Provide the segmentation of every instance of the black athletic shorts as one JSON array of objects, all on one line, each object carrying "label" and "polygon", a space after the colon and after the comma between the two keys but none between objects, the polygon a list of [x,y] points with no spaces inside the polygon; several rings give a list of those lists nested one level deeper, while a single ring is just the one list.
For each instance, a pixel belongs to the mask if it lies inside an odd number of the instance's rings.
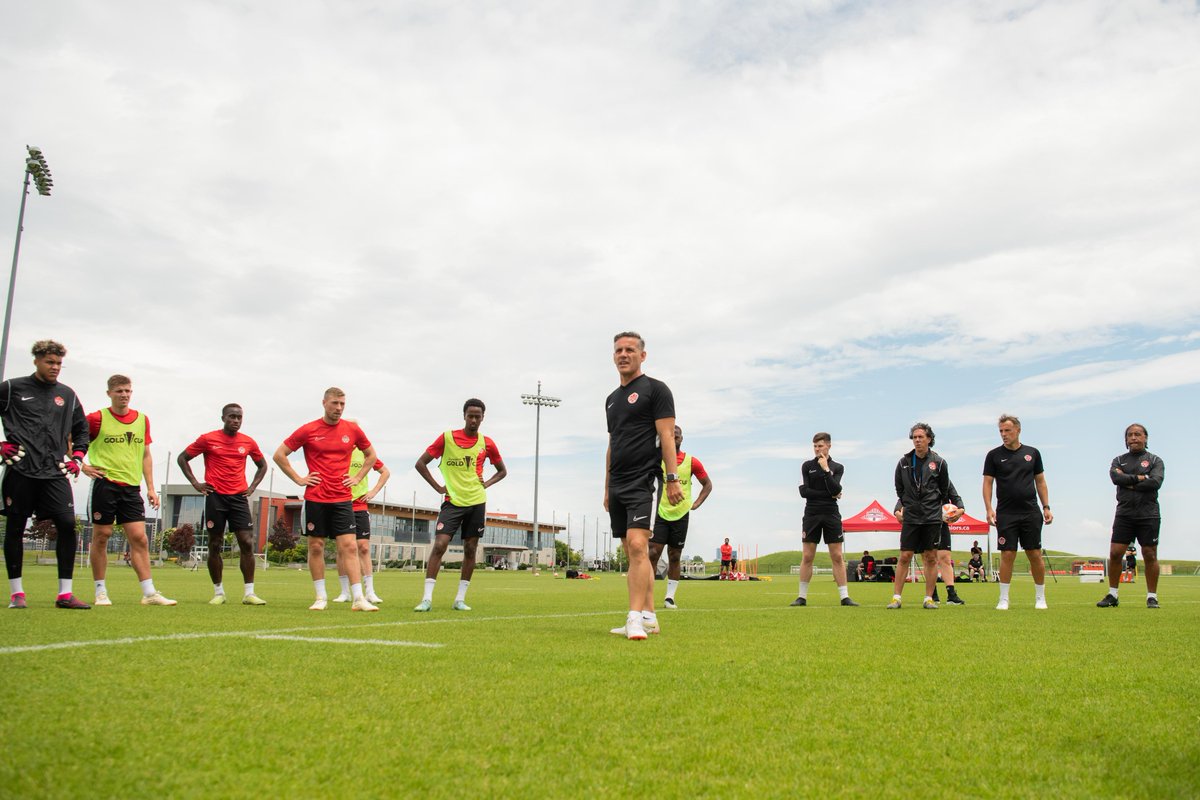
[{"label": "black athletic shorts", "polygon": [[70,482],[66,477],[50,478],[33,478],[23,475],[12,468],[6,468],[1,488],[4,500],[4,514],[10,514],[17,519],[26,519],[35,514],[41,519],[52,519],[59,516],[68,515],[74,518],[73,494]]},{"label": "black athletic shorts", "polygon": [[1042,536],[1043,518],[1041,514],[1034,513],[1022,516],[1012,517],[998,515],[996,525],[998,549],[1002,551],[1015,551],[1019,548],[1026,550],[1038,550],[1042,548]]},{"label": "black athletic shorts", "polygon": [[656,515],[651,542],[657,544],[665,545],[670,548],[682,549],[685,544],[689,523],[690,513],[677,520],[668,520]]},{"label": "black athletic shorts", "polygon": [[1135,538],[1141,547],[1157,547],[1159,539],[1161,518],[1144,518],[1138,519],[1118,516],[1114,518],[1111,542],[1126,545],[1131,544]]},{"label": "black athletic shorts", "polygon": [[444,501],[440,509],[435,528],[436,535],[447,535],[452,537],[461,530],[463,540],[481,537],[485,531],[486,523],[486,503],[482,503],[465,507],[454,506],[450,501]]},{"label": "black athletic shorts", "polygon": [[139,486],[124,485],[100,478],[93,481],[90,503],[91,517],[93,523],[103,525],[121,524],[145,521],[145,507]]},{"label": "black athletic shorts", "polygon": [[721,563],[722,568],[732,568],[735,562],[732,560],[722,560]]},{"label": "black athletic shorts", "polygon": [[251,530],[253,526],[250,511],[248,498],[243,494],[224,495],[213,492],[205,497],[205,528],[209,533],[223,536],[227,526],[230,531],[240,531]]},{"label": "black athletic shorts", "polygon": [[359,510],[354,512],[356,540],[369,540],[371,532],[370,527],[370,515],[368,510]]},{"label": "black athletic shorts", "polygon": [[902,525],[900,540],[900,550],[921,553],[927,550],[934,550],[940,536],[942,523],[938,522],[915,524],[906,523]]},{"label": "black athletic shorts", "polygon": [[629,528],[651,530],[655,514],[656,496],[654,475],[648,475],[644,480],[609,487],[608,500],[612,538],[624,539]]},{"label": "black athletic shorts", "polygon": [[948,551],[952,550],[951,541],[951,534],[948,523],[942,522],[938,538],[934,548],[939,551]]},{"label": "black athletic shorts", "polygon": [[306,520],[305,535],[323,538],[335,538],[342,535],[355,533],[355,524],[351,501],[327,503],[306,500],[304,507]]},{"label": "black athletic shorts", "polygon": [[803,539],[804,543],[819,544],[823,537],[826,544],[839,543],[844,542],[844,534],[840,515],[828,514],[821,515],[805,515],[802,521]]}]

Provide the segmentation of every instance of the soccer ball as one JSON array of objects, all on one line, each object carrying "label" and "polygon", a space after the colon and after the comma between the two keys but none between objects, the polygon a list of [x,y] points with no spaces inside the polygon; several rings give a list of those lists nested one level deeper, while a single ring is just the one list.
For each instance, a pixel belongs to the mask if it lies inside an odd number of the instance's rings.
[{"label": "soccer ball", "polygon": [[958,507],[952,503],[947,503],[942,506],[942,517],[943,521],[948,523],[954,515],[956,515],[958,511]]}]

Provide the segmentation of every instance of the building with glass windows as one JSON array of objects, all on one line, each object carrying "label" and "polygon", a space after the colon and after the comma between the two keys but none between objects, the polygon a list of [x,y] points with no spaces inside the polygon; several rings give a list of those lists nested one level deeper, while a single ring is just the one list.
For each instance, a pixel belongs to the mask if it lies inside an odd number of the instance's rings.
[{"label": "building with glass windows", "polygon": [[[371,546],[373,560],[383,562],[394,560],[425,561],[432,547],[434,525],[439,509],[374,501],[367,505],[371,516]],[[477,556],[478,565],[516,568],[521,564],[553,565],[556,534],[565,530],[565,526],[539,522],[536,542],[533,521],[519,519],[516,515],[489,513]],[[304,536],[303,500],[298,496],[258,490],[250,498],[251,514],[257,539],[256,552],[264,552],[270,527],[280,520],[298,536]],[[197,545],[207,544],[203,518],[204,496],[188,484],[167,484],[161,493],[163,522],[168,530],[190,522],[197,532]],[[455,535],[443,560],[450,563],[461,561],[463,556],[461,535]]]}]

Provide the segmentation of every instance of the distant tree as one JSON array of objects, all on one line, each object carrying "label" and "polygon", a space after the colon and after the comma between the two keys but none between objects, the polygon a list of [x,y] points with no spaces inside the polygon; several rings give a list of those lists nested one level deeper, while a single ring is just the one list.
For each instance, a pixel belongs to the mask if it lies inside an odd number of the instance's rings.
[{"label": "distant tree", "polygon": [[277,552],[281,552],[290,550],[296,545],[298,537],[286,523],[282,519],[278,519],[271,527],[268,539],[270,547]]},{"label": "distant tree", "polygon": [[177,554],[183,555],[191,552],[195,541],[195,534],[194,527],[189,523],[185,523],[177,528],[167,531],[165,540],[166,548]]},{"label": "distant tree", "polygon": [[581,562],[582,556],[580,552],[575,550],[569,550],[568,546],[565,542],[555,539],[555,559],[556,563],[564,565],[568,564],[568,555],[570,559],[569,564],[576,565]]},{"label": "distant tree", "polygon": [[691,559],[693,563],[700,564],[704,563],[703,557],[699,555],[695,555]]},{"label": "distant tree", "polygon": [[56,541],[57,534],[57,530],[52,520],[48,519],[40,519],[35,522],[31,529],[31,533],[35,538],[40,539],[48,543]]}]

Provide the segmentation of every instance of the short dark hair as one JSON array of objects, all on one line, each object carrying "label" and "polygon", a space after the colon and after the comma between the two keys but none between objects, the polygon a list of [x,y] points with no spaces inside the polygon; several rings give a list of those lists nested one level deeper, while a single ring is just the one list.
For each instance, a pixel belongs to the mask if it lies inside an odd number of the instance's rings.
[{"label": "short dark hair", "polygon": [[475,398],[470,398],[464,402],[463,409],[464,415],[470,407],[478,407],[482,412],[486,413],[486,407],[482,400]]},{"label": "short dark hair", "polygon": [[237,403],[229,403],[224,405],[221,412],[222,417],[226,415],[232,408],[242,409],[241,405]]},{"label": "short dark hair", "polygon": [[114,374],[108,378],[107,385],[108,390],[112,390],[118,387],[127,385],[131,386],[132,382],[130,378],[124,375],[118,374]]},{"label": "short dark hair", "polygon": [[909,438],[912,439],[914,432],[919,429],[925,431],[930,441],[929,443],[932,448],[935,440],[935,435],[933,430],[929,423],[919,422],[910,427]]},{"label": "short dark hair", "polygon": [[820,441],[831,443],[831,435],[827,432],[817,432],[813,437],[812,442],[816,443]]},{"label": "short dark hair", "polygon": [[1136,428],[1140,428],[1145,436],[1148,438],[1148,431],[1144,425],[1139,423],[1131,423],[1125,430],[1125,436],[1127,436],[1132,429]]},{"label": "short dark hair", "polygon": [[645,342],[643,338],[639,333],[631,331],[624,331],[615,335],[613,339],[614,344],[622,338],[633,338],[638,340],[640,350],[645,351]]},{"label": "short dark hair", "polygon": [[65,357],[67,353],[65,346],[58,342],[53,340],[40,340],[35,342],[32,348],[32,354],[36,359],[48,355],[56,355],[60,357]]}]

